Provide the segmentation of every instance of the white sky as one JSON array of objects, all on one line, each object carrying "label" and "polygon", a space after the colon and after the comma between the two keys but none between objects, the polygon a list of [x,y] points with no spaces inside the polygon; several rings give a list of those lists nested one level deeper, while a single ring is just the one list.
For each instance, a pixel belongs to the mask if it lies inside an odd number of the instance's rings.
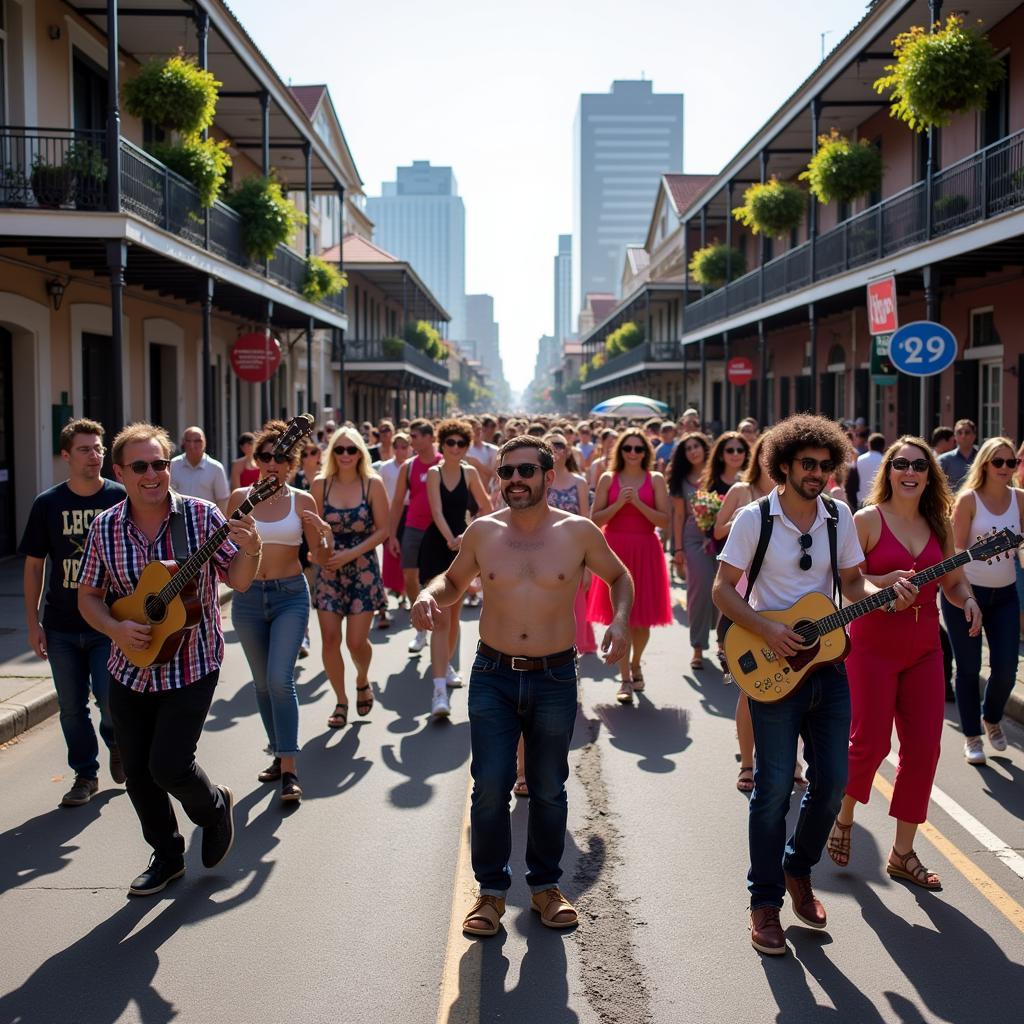
[{"label": "white sky", "polygon": [[280,75],[294,84],[327,82],[368,195],[379,195],[381,181],[393,180],[396,166],[420,159],[453,166],[467,211],[467,292],[493,294],[507,379],[515,390],[531,380],[538,337],[553,330],[553,263],[558,234],[572,231],[572,125],[581,92],[607,92],[613,79],[648,77],[657,91],[685,93],[684,170],[689,173],[717,173],[819,63],[823,30],[828,50],[864,15],[867,0],[718,0],[419,0],[385,0],[336,6],[311,0],[232,0],[231,8]]}]

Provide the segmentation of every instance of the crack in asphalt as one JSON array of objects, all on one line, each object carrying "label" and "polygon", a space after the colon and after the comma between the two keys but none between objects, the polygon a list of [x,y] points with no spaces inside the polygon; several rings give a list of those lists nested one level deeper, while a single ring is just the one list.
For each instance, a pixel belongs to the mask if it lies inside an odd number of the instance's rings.
[{"label": "crack in asphalt", "polygon": [[622,837],[610,808],[609,794],[603,777],[601,750],[597,743],[598,722],[588,722],[590,737],[579,753],[576,774],[585,791],[587,801],[583,829],[578,834],[579,856],[573,878],[574,890],[581,894],[575,901],[581,924],[572,937],[580,948],[580,966],[586,1000],[604,1024],[652,1024],[651,987],[633,939],[635,929],[643,924],[631,914],[630,904],[637,901],[622,898],[615,878],[616,870],[623,862],[620,850]]}]

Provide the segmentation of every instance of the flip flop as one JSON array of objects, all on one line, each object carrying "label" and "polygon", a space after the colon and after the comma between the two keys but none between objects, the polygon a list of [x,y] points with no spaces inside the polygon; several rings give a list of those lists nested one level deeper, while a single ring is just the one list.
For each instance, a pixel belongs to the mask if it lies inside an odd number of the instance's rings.
[{"label": "flip flop", "polygon": [[370,692],[370,697],[367,699],[357,699],[356,705],[358,715],[364,717],[369,714],[374,704],[374,699],[371,686],[368,682],[366,686],[357,686],[356,692]]}]

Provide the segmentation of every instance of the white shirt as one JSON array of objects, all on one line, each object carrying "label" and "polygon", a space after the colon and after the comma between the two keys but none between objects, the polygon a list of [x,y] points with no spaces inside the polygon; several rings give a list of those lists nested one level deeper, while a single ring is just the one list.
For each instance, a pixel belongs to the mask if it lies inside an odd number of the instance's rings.
[{"label": "white shirt", "polygon": [[373,467],[380,476],[384,484],[389,503],[393,498],[399,473],[401,467],[393,458],[375,463],[374,462]]},{"label": "white shirt", "polygon": [[[786,609],[807,593],[816,592],[831,596],[833,585],[827,526],[828,514],[820,497],[817,501],[817,515],[809,531],[813,543],[807,550],[812,560],[811,567],[805,571],[798,566],[803,550],[798,542],[802,532],[783,514],[777,489],[770,493],[769,510],[774,519],[773,530],[765,557],[748,602],[755,611]],[[733,523],[725,546],[718,559],[745,572],[753,561],[761,531],[761,514],[758,502],[754,502],[740,510]],[[864,559],[851,512],[847,505],[837,502],[837,563],[840,570],[858,566]]]},{"label": "white shirt", "polygon": [[223,465],[217,460],[211,458],[204,452],[201,461],[194,467],[189,463],[185,454],[174,457],[170,462],[171,487],[180,494],[204,499],[216,503],[226,501],[230,494],[230,489]]},{"label": "white shirt", "polygon": [[474,444],[469,447],[467,451],[467,456],[478,460],[487,470],[493,470],[497,460],[497,454],[498,450],[497,446],[487,442],[482,442],[478,445]]},{"label": "white shirt", "polygon": [[883,453],[875,451],[869,451],[858,456],[856,463],[859,481],[857,495],[858,505],[863,506],[865,500],[870,491],[877,472],[884,458]]}]

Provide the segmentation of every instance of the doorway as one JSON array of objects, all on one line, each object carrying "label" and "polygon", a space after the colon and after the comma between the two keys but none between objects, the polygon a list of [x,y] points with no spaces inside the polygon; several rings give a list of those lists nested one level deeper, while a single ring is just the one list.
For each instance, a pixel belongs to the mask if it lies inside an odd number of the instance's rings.
[{"label": "doorway", "polygon": [[14,474],[12,336],[8,331],[0,328],[0,556],[12,554],[16,546],[15,500]]},{"label": "doorway", "polygon": [[149,396],[150,422],[165,427],[175,444],[180,436],[181,425],[177,423],[177,347],[153,342],[149,346]]}]

